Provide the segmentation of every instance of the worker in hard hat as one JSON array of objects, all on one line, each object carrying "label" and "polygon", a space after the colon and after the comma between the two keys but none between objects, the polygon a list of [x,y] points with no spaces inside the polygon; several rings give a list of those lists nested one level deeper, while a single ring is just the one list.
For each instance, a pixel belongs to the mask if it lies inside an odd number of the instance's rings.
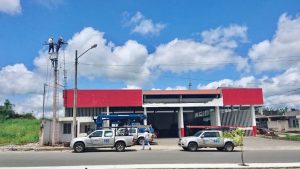
[{"label": "worker in hard hat", "polygon": [[53,54],[54,52],[54,41],[53,37],[50,37],[48,41],[48,43],[49,49],[48,51],[49,55],[51,50]]},{"label": "worker in hard hat", "polygon": [[58,40],[57,44],[56,45],[56,52],[58,53],[60,48],[63,44],[67,44],[63,41],[63,37],[60,37]]}]

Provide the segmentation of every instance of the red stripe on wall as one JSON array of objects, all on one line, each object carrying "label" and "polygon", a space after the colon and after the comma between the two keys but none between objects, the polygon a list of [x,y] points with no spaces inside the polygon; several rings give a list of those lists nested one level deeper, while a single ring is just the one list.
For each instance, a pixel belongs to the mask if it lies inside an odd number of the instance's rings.
[{"label": "red stripe on wall", "polygon": [[[141,107],[143,103],[142,102],[142,90],[78,90],[77,95],[77,107],[131,107]],[[73,107],[74,99],[74,90],[65,90],[64,93],[64,106],[69,108]]]}]

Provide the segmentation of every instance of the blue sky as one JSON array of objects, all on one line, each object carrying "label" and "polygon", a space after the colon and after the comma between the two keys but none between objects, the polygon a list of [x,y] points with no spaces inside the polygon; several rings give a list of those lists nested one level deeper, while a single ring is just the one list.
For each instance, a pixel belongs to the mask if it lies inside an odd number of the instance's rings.
[{"label": "blue sky", "polygon": [[[95,0],[80,1],[62,0],[0,0],[0,87],[4,90],[0,91],[0,102],[7,98],[16,104],[16,108],[18,112],[31,111],[37,114],[41,111],[41,103],[43,83],[52,84],[51,68],[46,48],[43,44],[51,35],[56,39],[62,35],[68,44],[61,50],[59,63],[63,63],[65,57],[68,82],[68,88],[73,88],[74,64],[74,54],[76,49],[81,53],[97,42],[98,46],[80,58],[78,87],[82,89],[141,88],[149,90],[154,89],[187,89],[190,80],[194,89],[201,89],[223,87],[263,87],[266,107],[281,107],[286,106],[300,108],[300,97],[299,93],[300,71],[299,67],[300,61],[300,2],[295,0],[273,0],[225,1],[215,0],[201,1],[195,0],[185,1],[173,0],[175,1],[141,0],[134,1],[118,0],[101,1]],[[50,110],[51,87],[48,87],[49,109]]]}]

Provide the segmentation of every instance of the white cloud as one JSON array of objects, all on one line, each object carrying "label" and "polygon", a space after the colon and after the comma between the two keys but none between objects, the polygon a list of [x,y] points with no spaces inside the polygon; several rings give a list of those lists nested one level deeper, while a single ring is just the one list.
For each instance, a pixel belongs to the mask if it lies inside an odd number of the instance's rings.
[{"label": "white cloud", "polygon": [[125,88],[122,89],[143,89],[139,86],[131,85],[127,85],[127,87]]},{"label": "white cloud", "polygon": [[147,18],[140,13],[142,12],[137,12],[135,15],[130,18],[131,19],[126,18],[125,25],[132,27],[132,32],[134,33],[138,33],[144,35],[158,35],[166,26],[165,24],[159,23],[155,23],[150,19]]},{"label": "white cloud", "polygon": [[254,76],[247,76],[249,77],[244,77],[239,80],[237,80],[225,79],[209,83],[210,84],[204,85],[200,84],[196,87],[199,89],[215,89],[219,87],[247,87],[256,86],[256,80]]},{"label": "white cloud", "polygon": [[[17,113],[32,113],[38,117],[42,116],[43,89],[43,86],[45,79],[41,73],[42,72],[37,72],[27,69],[24,64],[16,64],[14,65],[10,65],[3,67],[0,71],[0,103],[2,104],[5,99],[9,99],[15,106],[14,108]],[[46,116],[50,116],[51,112],[52,104],[52,88],[52,84],[46,88],[47,92],[46,95],[48,95],[46,99]],[[62,109],[62,99],[60,99],[60,104],[58,105],[61,113]],[[62,98],[61,93],[59,98]]]},{"label": "white cloud", "polygon": [[247,42],[247,27],[233,24],[227,27],[218,27],[218,28],[207,31],[203,31],[201,34],[201,35],[203,39],[203,43],[205,43],[211,45],[217,45],[222,47],[235,48],[238,46],[238,41],[243,42]]},{"label": "white cloud", "polygon": [[219,68],[227,64],[231,63],[236,65],[239,70],[246,67],[247,63],[247,59],[245,59],[239,56],[231,49],[225,48],[218,46],[213,46],[205,43],[197,42],[193,40],[183,40],[175,39],[167,44],[163,44],[157,47],[155,51],[151,56],[148,61],[148,65],[154,69],[158,68],[164,71],[170,71],[176,73],[186,72],[191,71],[197,71],[201,70],[203,71],[211,69]]},{"label": "white cloud", "polygon": [[168,87],[164,90],[187,90],[187,87],[185,86],[177,86],[173,87]]},{"label": "white cloud", "polygon": [[261,71],[276,70],[285,70],[293,66],[299,67],[300,63],[300,58],[299,60],[300,52],[300,16],[297,16],[294,18],[285,14],[280,16],[278,23],[278,27],[275,36],[270,40],[265,40],[257,44],[254,44],[250,50],[249,55],[253,62],[255,66],[255,70],[261,72]]},{"label": "white cloud", "polygon": [[[85,28],[80,32],[75,34],[72,39],[68,41],[68,45],[64,51],[65,53],[67,63],[74,63],[74,51],[77,50],[79,55],[85,51],[85,50],[90,48],[93,44],[97,44],[97,48],[91,50],[79,58],[78,75],[86,77],[92,79],[102,77],[109,78],[107,79],[112,80],[125,81],[129,85],[135,85],[139,86],[146,82],[150,80],[150,70],[146,67],[144,65],[148,56],[148,52],[145,46],[137,42],[132,40],[128,40],[124,45],[120,46],[115,46],[112,42],[108,42],[104,37],[104,33],[96,30],[90,27]],[[67,67],[69,74],[73,74],[74,68],[73,70],[74,64],[68,64]],[[44,56],[36,60],[35,64],[45,64],[40,60],[45,60],[46,56]]]},{"label": "white cloud", "polygon": [[289,95],[294,94],[296,93],[292,91],[299,87],[300,79],[300,69],[294,67],[287,70],[283,73],[281,74],[270,78],[266,76],[260,79],[261,86],[264,88],[265,95],[267,96],[280,95],[284,94]]},{"label": "white cloud", "polygon": [[[31,95],[27,95],[26,98],[14,102],[15,105],[14,110],[18,113],[22,114],[23,113],[33,113],[36,117],[41,118],[43,114],[43,94],[35,94]],[[52,118],[53,113],[52,108],[53,101],[52,99],[53,97],[51,87],[49,88],[51,89],[47,88],[49,89],[45,96],[45,109],[44,116],[48,118]],[[56,114],[57,112],[57,117],[58,115],[62,116],[64,111],[63,112],[63,107],[62,92],[58,92],[57,109]]]},{"label": "white cloud", "polygon": [[279,95],[267,97],[265,100],[265,107],[284,108],[282,107],[296,108],[300,109],[300,103],[299,105],[300,100],[300,96],[299,94],[297,95]]},{"label": "white cloud", "polygon": [[[74,74],[74,51],[77,50],[79,55],[95,43],[98,45],[97,48],[91,50],[79,58],[78,75],[84,77],[91,79],[103,77],[113,81],[123,81],[130,86],[140,86],[153,80],[160,71],[170,71],[178,73],[191,71],[206,70],[222,67],[223,65],[231,63],[236,64],[238,70],[245,68],[247,64],[247,60],[235,54],[236,53],[232,49],[221,47],[217,45],[211,45],[191,40],[180,40],[176,39],[168,43],[158,46],[154,53],[150,54],[145,46],[133,40],[129,40],[123,45],[117,46],[104,38],[104,33],[89,27],[87,27],[73,36],[68,42],[68,44],[65,49],[61,51],[61,55],[65,54],[68,74]],[[48,55],[44,49],[34,61],[38,71],[43,73],[45,75],[47,71],[47,65],[49,66]],[[232,33],[223,33],[227,40],[231,41],[230,36],[234,36]],[[140,17],[137,17],[132,20],[139,20]],[[226,28],[222,28],[224,32],[226,32]],[[60,63],[62,63],[62,57],[60,57]],[[69,79],[73,79],[72,75]]]},{"label": "white cloud", "polygon": [[247,27],[243,26],[235,25],[231,25],[227,27],[221,27],[207,31],[203,31],[201,34],[203,39],[201,43],[194,40],[188,39],[181,40],[175,39],[170,42],[166,44],[162,44],[156,48],[155,52],[152,54],[148,60],[148,66],[154,69],[158,68],[164,71],[170,71],[175,73],[179,73],[191,71],[204,71],[212,69],[220,68],[227,64],[233,64],[237,66],[237,70],[248,70],[248,59],[240,56],[234,51],[237,46],[239,42],[247,42]]},{"label": "white cloud", "polygon": [[24,64],[17,64],[13,65],[9,65],[2,68],[1,67],[0,74],[0,89],[1,87],[0,94],[3,95],[16,95],[20,94],[37,93],[41,92],[43,89],[43,79],[37,74],[27,69]]},{"label": "white cloud", "polygon": [[18,14],[20,14],[22,10],[21,7],[21,5],[20,0],[0,0],[0,12],[1,12],[13,15]]},{"label": "white cloud", "polygon": [[286,106],[290,106],[294,108],[300,108],[300,88],[298,87],[300,82],[300,68],[291,68],[280,74],[272,77],[264,76],[258,79],[253,76],[244,77],[238,80],[225,79],[209,83],[205,85],[200,84],[196,87],[199,89],[214,89],[220,87],[261,87],[263,90],[265,106],[278,108]]}]

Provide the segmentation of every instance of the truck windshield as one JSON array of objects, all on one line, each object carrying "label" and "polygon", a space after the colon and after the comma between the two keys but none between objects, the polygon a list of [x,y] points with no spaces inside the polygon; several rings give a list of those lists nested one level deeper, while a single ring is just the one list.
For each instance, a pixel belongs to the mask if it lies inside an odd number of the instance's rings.
[{"label": "truck windshield", "polygon": [[194,134],[195,137],[199,137],[202,133],[202,131],[199,131]]}]

